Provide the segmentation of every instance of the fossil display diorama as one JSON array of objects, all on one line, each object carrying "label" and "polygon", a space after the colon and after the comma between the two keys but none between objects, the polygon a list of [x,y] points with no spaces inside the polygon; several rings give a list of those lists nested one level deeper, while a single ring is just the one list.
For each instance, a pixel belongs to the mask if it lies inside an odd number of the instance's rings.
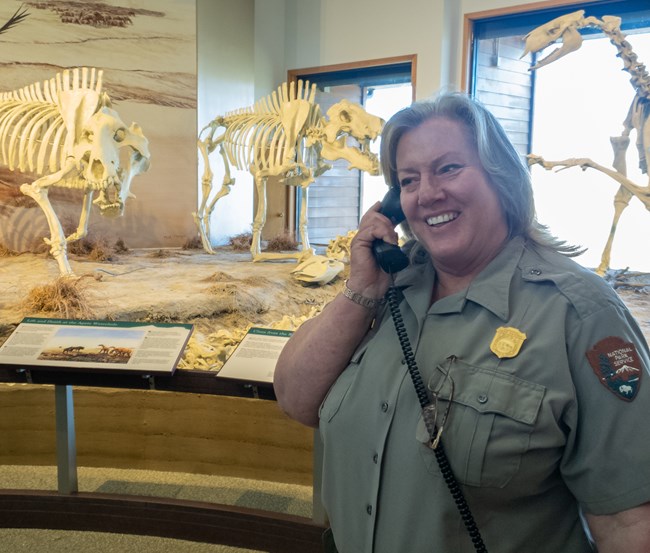
[{"label": "fossil display diorama", "polygon": [[[102,69],[81,67],[72,69],[0,95],[0,160],[6,169],[24,174],[18,199],[14,190],[10,200],[24,207],[39,206],[50,230],[43,240],[62,278],[57,278],[49,258],[13,249],[13,244],[0,244],[3,259],[0,340],[6,337],[24,315],[44,314],[61,317],[193,322],[197,327],[180,367],[217,370],[251,325],[291,329],[318,312],[338,291],[345,272],[346,245],[354,234],[338,237],[322,255],[316,255],[307,236],[307,193],[309,185],[330,168],[328,161],[344,158],[351,168],[377,175],[379,162],[367,146],[380,135],[383,121],[358,105],[342,100],[323,113],[315,98],[315,86],[301,81],[286,83],[256,103],[213,118],[198,134],[198,155],[205,165],[197,208],[191,215],[199,238],[188,240],[184,248],[130,249],[119,234],[86,235],[93,210],[110,217],[122,215],[137,199],[126,201],[137,189],[139,177],[157,160],[151,152],[146,130],[135,123],[125,124],[105,91]],[[584,157],[552,162],[532,153],[528,162],[548,168],[577,166],[602,171],[619,183],[611,231],[597,272],[607,271],[616,225],[631,197],[637,197],[649,208],[647,188],[631,182],[625,175],[625,153],[634,130],[640,165],[647,172],[650,136],[647,104],[650,100],[650,77],[620,30],[620,18],[606,16],[601,20],[578,11],[561,17],[528,33],[525,51],[534,53],[561,39],[562,47],[530,69],[534,71],[581,47],[580,28],[596,27],[611,39],[636,92],[620,136],[611,138],[614,155],[613,170]],[[235,181],[230,167],[250,172],[258,201],[250,233],[232,237],[230,245],[215,248],[211,242],[211,216],[218,201],[225,201]],[[261,234],[266,218],[266,181],[269,176],[279,176],[283,185],[303,188],[298,231],[300,244],[280,244],[262,251]],[[48,193],[58,188],[78,192],[79,219],[76,223],[59,218]],[[219,188],[215,191],[210,156],[216,149],[225,169]]]},{"label": "fossil display diorama", "polygon": [[[326,256],[299,269],[297,260],[253,264],[250,235],[237,235],[213,254],[204,252],[191,212],[197,209],[196,3],[176,0],[143,1],[128,10],[113,3],[13,2],[11,25],[2,26],[0,60],[3,71],[0,105],[0,345],[4,342],[25,316],[87,320],[191,323],[195,329],[178,371],[213,371],[219,368],[250,325],[294,327],[328,301],[340,286],[341,266],[333,275]],[[212,473],[303,483],[311,482],[311,433],[286,419],[274,402],[198,393],[178,393],[74,386],[79,465]],[[14,383],[6,370],[10,381],[0,384],[2,414],[0,441],[11,446],[3,449],[0,464],[56,464],[52,388]],[[275,251],[295,251],[293,244],[281,243]],[[109,349],[105,354],[118,361],[119,350]],[[66,354],[82,356],[84,351],[74,349]]]},{"label": "fossil display diorama", "polygon": [[[80,99],[89,95],[107,119],[107,125],[93,127],[92,110],[88,109],[91,122],[83,124],[73,136],[80,137],[63,156],[66,141],[62,138],[51,144],[49,136],[64,137],[64,131],[54,132],[41,112],[59,113],[55,98],[40,97],[36,86],[27,109],[13,107],[20,132],[4,132],[2,146],[25,163],[41,152],[57,150],[51,159],[67,161],[70,172],[68,181],[55,163],[51,186],[67,187],[82,195],[82,220],[72,232],[66,231],[48,202],[38,202],[53,231],[44,238],[45,252],[16,252],[0,245],[1,266],[0,273],[0,346],[25,316],[70,319],[179,323],[190,323],[195,327],[178,366],[178,371],[218,371],[252,326],[291,330],[315,315],[341,289],[353,231],[332,241],[322,255],[316,255],[311,247],[296,251],[297,245],[280,242],[273,252],[279,258],[260,264],[251,257],[253,234],[234,235],[228,245],[213,248],[205,231],[181,248],[130,249],[118,236],[86,234],[86,225],[92,210],[101,212],[103,206],[117,216],[140,199],[126,201],[132,176],[148,167],[146,129],[122,124],[115,112],[107,112],[100,96],[83,79],[94,74],[82,70],[71,73],[82,80],[69,90]],[[311,481],[310,431],[286,419],[273,403],[215,396],[169,395],[165,399],[131,390],[118,391],[80,390],[77,402],[88,405],[85,426],[80,426],[80,456],[84,464],[195,471],[278,480],[304,484]],[[33,462],[48,463],[26,438],[0,426],[0,430],[29,461],[10,453],[8,463]],[[6,390],[12,401],[38,409],[47,399],[40,390],[14,388]],[[151,443],[150,424],[165,436],[154,450],[133,445]],[[118,426],[105,425],[102,412],[122,412]],[[65,353],[79,362],[92,353],[74,346]],[[126,169],[118,168],[118,148],[128,152]],[[119,350],[111,348],[104,352],[113,361],[123,361]],[[302,166],[294,176],[309,183],[309,169]],[[347,131],[341,124],[332,135],[344,143]],[[304,152],[304,144],[298,140],[290,153],[296,156]],[[19,188],[27,193],[44,181],[36,180]],[[236,441],[229,446],[229,428],[238,428]],[[366,112],[359,106],[348,105],[346,110],[362,115]],[[267,132],[264,138],[274,143],[284,139]],[[259,445],[259,431],[271,440],[267,445]],[[17,107],[24,101],[13,96],[7,103]],[[24,113],[33,112],[37,123],[30,123]],[[110,177],[103,174],[105,165],[115,169]],[[376,171],[376,159],[370,158],[369,168]],[[196,440],[203,444],[199,452],[194,451]],[[144,428],[137,422],[143,419],[151,421]],[[279,123],[274,129],[279,134],[285,131]],[[93,192],[99,193],[96,203],[91,201]],[[197,417],[214,425],[198,424]],[[287,154],[285,164],[296,164]],[[170,416],[179,428],[169,426]],[[264,419],[264,430],[257,424]]]},{"label": "fossil display diorama", "polygon": [[[23,315],[48,315],[54,317],[194,323],[197,328],[181,361],[180,368],[218,370],[252,324],[291,331],[316,313],[339,290],[348,243],[354,233],[335,239],[323,255],[316,255],[307,238],[306,208],[302,210],[301,250],[261,251],[261,231],[265,218],[265,178],[269,175],[282,175],[285,184],[306,187],[330,167],[323,160],[344,158],[351,167],[378,174],[378,158],[367,150],[369,142],[378,138],[384,121],[366,112],[361,106],[344,100],[329,109],[326,119],[314,99],[315,90],[285,85],[251,109],[241,109],[212,121],[199,136],[199,151],[206,161],[201,207],[194,215],[200,238],[186,248],[130,251],[123,242],[116,252],[117,237],[101,237],[99,244],[87,239],[88,223],[93,205],[103,214],[118,216],[124,213],[133,177],[147,170],[150,160],[148,141],[137,124],[125,125],[111,106],[107,95],[101,92],[102,72],[83,67],[0,96],[0,144],[4,166],[43,176],[21,186],[19,190],[36,201],[48,221],[50,235],[43,238],[59,269],[60,276],[52,279],[49,259],[4,249],[3,255],[15,276],[23,264],[29,265],[17,293],[24,295],[2,305],[5,337]],[[259,201],[252,234],[232,241],[229,247],[215,249],[210,242],[209,218],[216,201],[235,183],[229,172],[228,159],[238,167],[248,167],[254,175]],[[80,220],[74,232],[66,234],[48,197],[50,186],[82,191]],[[221,189],[209,203],[212,175],[207,155],[218,147],[227,167]],[[348,135],[361,143],[360,148],[346,146]],[[67,257],[69,246],[75,254],[72,264]],[[80,241],[88,255],[72,246]],[[127,156],[120,156],[120,149],[127,149]],[[204,252],[192,247],[201,244]]]}]

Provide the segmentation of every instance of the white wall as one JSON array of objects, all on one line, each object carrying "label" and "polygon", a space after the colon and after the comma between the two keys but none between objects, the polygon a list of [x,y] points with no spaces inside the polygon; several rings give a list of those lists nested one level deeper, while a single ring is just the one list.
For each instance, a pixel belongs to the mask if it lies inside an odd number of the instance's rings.
[{"label": "white wall", "polygon": [[[317,49],[310,43],[306,53],[302,50],[308,41],[298,40],[294,47],[288,44],[287,60],[289,69],[338,64],[403,55],[417,54],[416,99],[422,99],[433,95],[442,88],[460,89],[461,79],[464,14],[540,2],[536,0],[409,0],[401,2],[390,0],[286,0],[289,5],[299,2],[302,7],[302,13],[289,10],[290,14],[297,16],[296,27],[286,29],[313,42],[316,31],[314,7],[320,4],[320,45]],[[297,55],[292,58],[293,48],[297,48]]]},{"label": "white wall", "polygon": [[[462,12],[464,13],[471,13],[487,11],[509,7],[535,3],[536,4],[541,4],[540,0],[497,0],[499,1],[491,0],[461,0]],[[548,2],[549,6],[556,5],[559,3],[557,2],[551,1]]]},{"label": "white wall", "polygon": [[[197,0],[198,99],[197,118],[199,131],[213,119],[230,111],[254,104],[255,59],[254,10],[254,0]],[[253,217],[253,180],[248,172],[234,171],[236,182],[229,195],[219,200],[211,217],[213,245],[221,245],[227,243],[229,237],[249,230]],[[213,181],[214,193],[220,188],[224,172],[219,154],[215,151],[209,158],[214,177]],[[204,169],[203,164],[199,158],[198,176],[200,181]],[[201,197],[201,186],[199,181],[199,200]]]},{"label": "white wall", "polygon": [[407,2],[397,2],[393,0],[360,0],[352,2],[348,0],[321,0],[321,45],[319,66],[406,55],[417,54],[417,70],[416,97],[421,98],[429,96],[441,86],[441,52],[442,46],[440,38],[443,34],[443,0],[411,0]]},{"label": "white wall", "polygon": [[255,76],[254,85],[255,99],[265,96],[286,79],[285,59],[287,30],[288,24],[287,20],[291,12],[287,13],[286,0],[255,0],[254,5],[254,60]]},{"label": "white wall", "polygon": [[328,0],[285,0],[287,5],[286,15],[287,29],[285,48],[286,61],[286,69],[306,68],[323,65],[322,58],[322,4]]}]

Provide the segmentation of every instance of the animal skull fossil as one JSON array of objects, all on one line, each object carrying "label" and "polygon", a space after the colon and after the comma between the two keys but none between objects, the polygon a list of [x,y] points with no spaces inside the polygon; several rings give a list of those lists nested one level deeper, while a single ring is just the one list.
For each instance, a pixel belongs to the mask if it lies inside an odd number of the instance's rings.
[{"label": "animal skull fossil", "polygon": [[[92,202],[98,206],[102,214],[109,217],[114,217],[123,215],[125,201],[131,195],[130,190],[131,181],[133,177],[147,170],[150,157],[147,140],[144,136],[140,127],[133,122],[128,128],[116,112],[109,107],[102,107],[83,124],[78,139],[73,148],[72,152],[77,167],[89,188],[98,192],[98,197]],[[127,146],[131,150],[124,150]]]},{"label": "animal skull fossil", "polygon": [[[375,176],[379,174],[380,168],[377,155],[370,151],[370,143],[378,137],[382,130],[384,123],[382,119],[366,112],[360,105],[352,103],[344,99],[331,107],[327,112],[328,119],[325,123],[321,154],[324,158],[329,160],[344,159],[349,162],[348,169],[359,169]],[[359,143],[359,148],[347,146],[348,136],[356,139]]]},{"label": "animal skull fossil", "polygon": [[585,10],[578,11],[561,16],[552,20],[545,24],[538,27],[525,36],[525,50],[521,57],[525,57],[529,53],[536,53],[562,39],[561,46],[536,64],[528,69],[532,71],[549,64],[566,55],[579,49],[584,41],[578,29],[588,25],[592,18],[584,18]]}]

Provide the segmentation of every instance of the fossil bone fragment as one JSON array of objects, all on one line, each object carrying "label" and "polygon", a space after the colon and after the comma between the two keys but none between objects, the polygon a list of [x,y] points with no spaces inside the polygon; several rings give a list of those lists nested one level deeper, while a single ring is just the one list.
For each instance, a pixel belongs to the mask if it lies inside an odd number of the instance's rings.
[{"label": "fossil bone fragment", "polygon": [[340,235],[331,240],[328,245],[326,251],[326,256],[329,258],[345,262],[349,262],[350,258],[352,239],[356,236],[357,230],[351,230],[345,235]]},{"label": "fossil bone fragment", "polygon": [[[30,183],[21,184],[21,191],[35,200],[44,212],[50,232],[49,238],[44,238],[63,276],[73,274],[67,256],[67,244],[84,237],[87,233],[90,210],[94,203],[103,215],[113,217],[122,215],[133,177],[148,169],[150,157],[147,140],[138,125],[134,123],[127,127],[113,107],[107,94],[102,92],[102,71],[94,68],[75,68],[63,72],[42,83],[38,82],[13,91],[0,94],[0,161],[9,169],[36,174],[39,178]],[[67,237],[48,197],[50,186],[84,190],[82,210],[76,231]],[[99,195],[93,202],[94,192]],[[128,151],[128,156],[120,156]]]},{"label": "fossil bone fragment", "polygon": [[313,255],[308,257],[305,261],[300,262],[291,272],[292,276],[299,281],[308,284],[324,285],[332,281],[344,268],[344,264],[340,261],[320,255]]},{"label": "fossil bone fragment", "polygon": [[[218,371],[246,335],[252,324],[244,328],[222,329],[205,336],[198,332],[194,332],[190,338],[178,366],[182,369],[194,369]],[[321,312],[325,304],[312,306],[307,314],[302,316],[285,315],[279,320],[264,326],[268,328],[282,330],[295,330],[304,322],[314,317]]]},{"label": "fossil bone fragment", "polygon": [[574,158],[557,161],[547,161],[541,156],[534,154],[528,156],[529,165],[539,164],[546,169],[575,167],[592,168],[607,175],[620,184],[614,198],[614,216],[607,242],[602,253],[600,263],[596,271],[603,276],[609,267],[613,242],[617,225],[622,213],[628,205],[632,197],[636,197],[642,202],[646,209],[650,210],[650,182],[644,186],[637,185],[628,178],[625,155],[630,141],[630,134],[633,129],[636,134],[636,143],[641,171],[647,175],[650,162],[650,75],[643,64],[639,61],[630,44],[620,29],[621,18],[613,16],[603,16],[602,20],[595,17],[584,17],[584,10],[580,10],[555,19],[531,31],[526,37],[526,47],[524,55],[530,52],[535,53],[561,39],[563,45],[529,69],[534,71],[580,48],[583,40],[578,30],[588,27],[598,28],[610,39],[623,63],[623,69],[631,75],[630,82],[636,92],[624,123],[622,135],[609,138],[614,152],[612,169],[603,166],[587,158]]},{"label": "fossil bone fragment", "polygon": [[[307,233],[307,187],[319,176],[332,167],[325,162],[340,159],[348,161],[348,169],[354,168],[376,175],[380,172],[377,156],[369,151],[369,144],[379,136],[383,126],[383,120],[366,112],[360,105],[343,100],[332,106],[323,117],[319,104],[315,103],[315,85],[298,81],[297,85],[284,83],[271,95],[260,100],[252,107],[241,109],[216,118],[199,132],[198,147],[206,168],[202,177],[202,197],[198,211],[193,214],[205,251],[214,253],[210,241],[210,217],[218,200],[229,193],[235,181],[230,175],[230,166],[253,174],[257,200],[257,208],[254,219],[251,252],[254,261],[291,258],[302,259],[310,249]],[[302,188],[299,228],[301,253],[261,253],[261,232],[266,220],[266,181],[269,176],[279,176],[284,184]],[[209,154],[218,148],[226,168],[221,187],[212,197],[213,172],[210,167]],[[359,146],[353,146],[347,142],[350,137],[358,141]]]}]

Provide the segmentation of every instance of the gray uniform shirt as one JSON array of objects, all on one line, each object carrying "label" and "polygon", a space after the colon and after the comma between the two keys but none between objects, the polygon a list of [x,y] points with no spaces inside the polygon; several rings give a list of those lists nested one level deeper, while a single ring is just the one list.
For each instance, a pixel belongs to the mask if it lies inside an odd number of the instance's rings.
[{"label": "gray uniform shirt", "polygon": [[[579,509],[596,514],[614,513],[650,501],[650,394],[648,346],[638,326],[615,292],[599,277],[558,253],[532,248],[518,238],[511,241],[465,291],[428,305],[436,273],[429,262],[413,265],[398,275],[396,284],[402,289],[401,314],[425,385],[439,394],[438,408],[445,409],[453,380],[453,397],[442,440],[456,478],[460,483],[489,552],[578,553],[592,551],[580,522]],[[320,409],[320,430],[324,445],[323,499],[340,553],[471,553],[474,549],[441,474],[433,452],[427,445],[418,402],[389,313],[384,313],[354,354],[350,364],[334,384]],[[614,367],[636,372],[636,379],[620,385],[604,379],[609,357]],[[526,337],[510,349],[507,339],[514,329]],[[629,364],[616,363],[616,356],[627,356]],[[510,356],[496,356],[504,347]]]}]

